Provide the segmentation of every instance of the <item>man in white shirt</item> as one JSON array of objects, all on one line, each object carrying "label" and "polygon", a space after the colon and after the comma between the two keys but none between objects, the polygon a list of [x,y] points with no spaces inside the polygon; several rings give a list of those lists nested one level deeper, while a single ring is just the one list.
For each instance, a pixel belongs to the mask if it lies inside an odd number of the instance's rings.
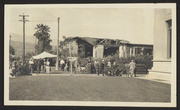
[{"label": "man in white shirt", "polygon": [[62,58],[61,60],[60,63],[61,67],[61,71],[62,69],[64,72],[65,62]]}]

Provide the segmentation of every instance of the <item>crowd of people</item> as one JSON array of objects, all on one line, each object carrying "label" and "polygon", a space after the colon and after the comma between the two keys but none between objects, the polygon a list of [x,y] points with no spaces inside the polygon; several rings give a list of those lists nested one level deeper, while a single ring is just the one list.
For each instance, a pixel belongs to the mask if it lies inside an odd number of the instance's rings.
[{"label": "crowd of people", "polygon": [[[96,74],[99,76],[101,73],[104,77],[104,75],[114,76],[114,75],[118,76],[122,76],[123,75],[125,71],[123,70],[118,69],[118,63],[117,65],[116,61],[106,61],[102,59],[95,59],[93,60],[89,59],[87,63],[88,64],[86,64],[82,66],[80,61],[77,58],[76,60],[72,62],[72,71],[76,74],[81,73]],[[31,59],[27,60],[24,66],[24,67],[30,71],[30,73],[36,73],[37,75],[41,73],[50,73],[52,66],[52,60],[47,58],[48,59]],[[12,76],[16,76],[18,74],[22,73],[20,67],[22,67],[22,62],[20,61],[16,61],[10,62],[10,73]],[[59,66],[62,72],[63,71],[70,71],[71,67],[71,63],[69,60],[60,59],[59,62]],[[133,77],[135,76],[135,72],[136,64],[133,59],[128,65],[129,71],[125,74],[131,77]]]},{"label": "crowd of people", "polygon": [[135,74],[136,62],[135,64],[134,60],[130,60],[132,61],[127,65],[128,71],[127,71],[123,69],[119,69],[118,67],[118,63],[117,65],[116,61],[106,61],[102,59],[98,59],[92,60],[90,59],[87,64],[81,67],[81,65],[79,61],[77,59],[74,63],[73,67],[74,73],[84,73],[97,74],[99,76],[101,73],[104,77],[104,75],[115,76],[121,76],[125,74],[127,75],[125,76],[132,77],[136,76]]},{"label": "crowd of people", "polygon": [[14,77],[15,77],[21,74],[26,74],[33,73],[37,72],[35,73],[40,74],[42,72],[49,73],[51,70],[51,66],[50,62],[51,63],[49,59],[29,59],[28,61],[27,59],[23,65],[22,61],[18,60],[14,60],[10,62],[9,61],[9,65],[10,75]]},{"label": "crowd of people", "polygon": [[15,77],[21,74],[26,74],[30,73],[29,68],[28,70],[29,66],[27,61],[26,60],[24,65],[22,62],[23,61],[17,60],[12,60],[14,61],[10,61],[9,64],[9,72],[12,77]]}]

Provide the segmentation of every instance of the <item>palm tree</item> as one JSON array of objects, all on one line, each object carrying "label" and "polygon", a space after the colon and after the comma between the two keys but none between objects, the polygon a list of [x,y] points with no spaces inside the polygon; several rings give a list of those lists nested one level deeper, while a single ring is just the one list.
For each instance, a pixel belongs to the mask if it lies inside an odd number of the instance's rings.
[{"label": "palm tree", "polygon": [[46,25],[40,24],[39,23],[35,29],[37,30],[34,35],[38,40],[38,42],[36,46],[35,47],[38,53],[38,54],[43,52],[44,51],[50,51],[52,49],[52,45],[51,47],[50,43],[52,40],[50,38],[50,33],[49,35],[50,29],[51,28]]}]

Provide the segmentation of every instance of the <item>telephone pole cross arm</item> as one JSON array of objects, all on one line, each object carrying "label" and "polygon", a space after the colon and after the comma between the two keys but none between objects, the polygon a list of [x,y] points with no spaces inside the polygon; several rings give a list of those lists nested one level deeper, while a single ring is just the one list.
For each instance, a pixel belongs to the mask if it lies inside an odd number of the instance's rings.
[{"label": "telephone pole cross arm", "polygon": [[26,15],[22,14],[24,15],[19,15],[19,17],[23,17],[21,18],[23,19],[18,21],[23,21],[23,57],[22,55],[23,66],[25,63],[25,22],[30,21],[25,18],[30,16],[28,15]]}]

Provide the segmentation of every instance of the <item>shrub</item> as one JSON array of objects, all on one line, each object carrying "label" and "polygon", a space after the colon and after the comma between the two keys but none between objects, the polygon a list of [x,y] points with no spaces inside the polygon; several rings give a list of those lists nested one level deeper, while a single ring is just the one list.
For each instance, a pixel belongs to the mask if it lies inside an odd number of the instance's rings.
[{"label": "shrub", "polygon": [[134,60],[136,62],[138,69],[137,67],[137,71],[142,71],[146,70],[147,72],[147,69],[151,69],[153,65],[152,59],[153,59],[152,55],[138,55],[129,57],[129,56],[127,57],[119,58],[118,54],[114,54],[116,55],[110,56],[105,57],[105,60],[106,62],[111,61],[115,61],[117,64],[117,69],[121,71],[128,71],[127,67],[128,68],[126,64],[129,64],[131,60]]},{"label": "shrub", "polygon": [[[122,72],[122,71],[126,73],[127,71],[128,73],[129,69],[128,65],[132,59],[133,60],[136,62],[137,66],[137,72],[140,73],[144,73],[148,70],[147,69],[153,68],[152,67],[153,62],[152,61],[153,57],[149,55],[138,55],[129,57],[129,56],[127,57],[119,58],[118,54],[116,54],[112,56],[107,56],[102,59],[105,61],[104,73],[108,73],[109,71],[109,69],[113,70],[111,69],[113,68],[108,68],[107,66],[107,62],[112,61],[110,62],[114,62],[115,61],[117,65],[117,68],[116,69],[121,72]],[[78,58],[79,64],[82,67],[86,67],[87,64],[89,60],[89,58],[82,58]],[[92,61],[92,62],[97,59],[93,58],[90,58]]]},{"label": "shrub", "polygon": [[78,58],[79,65],[82,67],[85,67],[87,64],[89,59],[87,58]]},{"label": "shrub", "polygon": [[137,64],[144,64],[147,69],[151,69],[153,65],[152,59],[153,59],[152,55],[139,55],[135,56],[135,59],[134,59]]},{"label": "shrub", "polygon": [[18,65],[17,69],[19,69],[18,72],[19,72],[18,75],[29,75],[30,73],[29,65],[27,64],[23,65]]},{"label": "shrub", "polygon": [[119,64],[129,64],[131,60],[133,60],[137,63],[135,64],[144,64],[147,69],[153,68],[152,67],[152,63],[153,65],[152,59],[153,59],[152,55],[139,55],[128,57],[119,58],[118,54],[114,54],[116,55],[106,57],[105,59],[108,61],[116,61],[118,65]]}]

